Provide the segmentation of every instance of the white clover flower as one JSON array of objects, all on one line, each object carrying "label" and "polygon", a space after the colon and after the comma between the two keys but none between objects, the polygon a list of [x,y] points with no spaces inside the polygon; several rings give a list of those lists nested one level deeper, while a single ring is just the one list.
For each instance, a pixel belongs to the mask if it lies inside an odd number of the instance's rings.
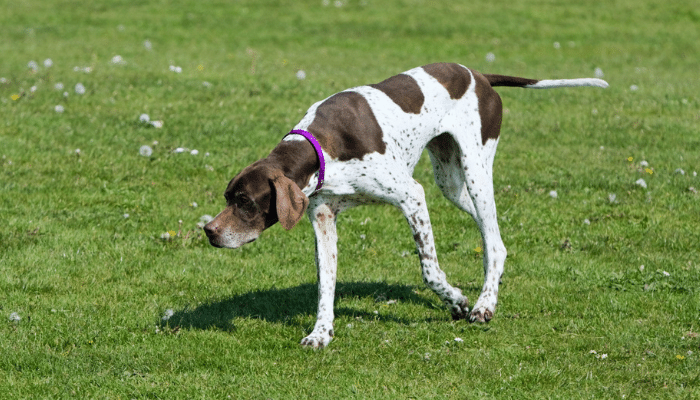
[{"label": "white clover flower", "polygon": [[80,95],[81,95],[85,94],[86,90],[83,84],[81,83],[77,83],[75,86],[75,92]]},{"label": "white clover flower", "polygon": [[199,153],[200,152],[196,149],[192,149],[194,150],[191,150],[190,154],[193,155],[198,155]]},{"label": "white clover flower", "polygon": [[124,216],[123,217],[126,219],[130,217],[131,216],[127,213],[126,213],[122,215]]},{"label": "white clover flower", "polygon": [[591,223],[589,219],[584,219],[583,223],[587,225],[590,225]]},{"label": "white clover flower", "polygon": [[65,98],[69,97],[69,93],[67,91],[63,93],[63,95]]},{"label": "white clover flower", "polygon": [[642,178],[641,178],[636,181],[635,180],[635,184],[641,186],[643,188],[647,188],[647,185],[644,179]]},{"label": "white clover flower", "polygon": [[200,217],[199,222],[196,224],[198,228],[202,228],[208,223],[213,220],[213,217],[210,215],[202,215],[204,216]]},{"label": "white clover flower", "polygon": [[140,155],[145,157],[149,157],[152,155],[152,151],[153,152],[151,147],[147,145],[144,145],[140,147],[139,152]]},{"label": "white clover flower", "polygon": [[464,340],[458,337],[454,339],[454,341],[460,343],[464,341]]},{"label": "white clover flower", "polygon": [[640,265],[639,269],[641,273],[642,272],[643,272],[645,268],[645,267],[644,265]]},{"label": "white clover flower", "polygon": [[55,111],[55,112],[59,113],[63,113],[64,111],[64,107],[61,105],[56,105],[54,109]]},{"label": "white clover flower", "polygon": [[649,165],[650,164],[646,161],[644,160],[639,163],[640,167],[648,167]]},{"label": "white clover flower", "polygon": [[212,87],[212,84],[210,82],[206,81],[204,81],[203,84],[203,86],[208,88]]},{"label": "white clover flower", "polygon": [[169,70],[176,73],[182,73],[182,68],[178,66],[176,66],[170,65]]},{"label": "white clover flower", "polygon": [[492,52],[488,52],[485,58],[487,62],[494,62],[496,58],[495,54]]},{"label": "white clover flower", "polygon": [[197,208],[198,206],[199,205],[195,202],[192,202],[191,205],[193,208]]},{"label": "white clover flower", "polygon": [[682,175],[685,175],[685,171],[682,169],[679,168],[675,170],[674,173]]},{"label": "white clover flower", "polygon": [[556,49],[560,49],[561,47],[560,43],[558,42],[554,42],[553,47]]},{"label": "white clover flower", "polygon": [[600,359],[605,359],[609,356],[606,354],[602,354],[601,356],[600,354]]},{"label": "white clover flower", "polygon": [[171,309],[167,309],[164,314],[162,318],[163,321],[167,321],[174,315],[174,311]]},{"label": "white clover flower", "polygon": [[64,89],[64,85],[60,82],[59,82],[55,84],[54,87],[55,90],[62,90]]},{"label": "white clover flower", "polygon": [[166,232],[160,235],[161,240],[162,239],[165,240],[169,240],[170,238],[171,237],[169,232]]},{"label": "white clover flower", "polygon": [[549,196],[555,199],[558,198],[558,195],[556,191],[554,190],[553,190],[549,192]]},{"label": "white clover flower", "polygon": [[78,155],[80,155],[81,151],[78,147],[74,152]]},{"label": "white clover flower", "polygon": [[51,68],[53,65],[53,61],[49,58],[45,60],[44,59],[43,65],[44,63],[45,68]]},{"label": "white clover flower", "polygon": [[596,78],[600,78],[604,77],[604,73],[602,69],[598,67],[594,69],[594,75]]},{"label": "white clover flower", "polygon": [[30,89],[31,94],[32,93],[36,92],[38,88],[37,88],[36,84],[34,87],[33,85]]},{"label": "white clover flower", "polygon": [[151,121],[150,124],[154,127],[158,129],[162,128],[163,126],[163,122],[162,120],[158,120],[156,121]]},{"label": "white clover flower", "polygon": [[150,40],[145,40],[143,43],[144,47],[148,50],[152,50],[152,44]]},{"label": "white clover flower", "polygon": [[8,318],[10,322],[18,322],[22,319],[21,318],[18,313],[14,312],[10,314],[9,318]]},{"label": "white clover flower", "polygon": [[670,273],[666,271],[662,271],[662,274],[667,277],[671,276],[670,275]]},{"label": "white clover flower", "polygon": [[299,70],[296,74],[296,78],[299,80],[304,80],[306,78],[306,74],[304,70]]},{"label": "white clover flower", "polygon": [[148,114],[147,114],[144,113],[139,116],[139,121],[145,123],[146,123],[150,122],[150,118]]},{"label": "white clover flower", "polygon": [[636,85],[631,85],[630,88],[631,91],[636,91],[640,88]]},{"label": "white clover flower", "polygon": [[3,84],[7,83],[7,79],[4,77],[0,77],[0,84]]},{"label": "white clover flower", "polygon": [[615,203],[616,201],[616,194],[612,193],[611,192],[608,196],[608,199],[610,203]]},{"label": "white clover flower", "polygon": [[185,149],[181,147],[179,147],[175,149],[174,148],[173,153],[181,153],[185,151]]},{"label": "white clover flower", "polygon": [[28,62],[27,67],[35,72],[37,72],[39,68],[38,64],[34,61],[33,60]]}]

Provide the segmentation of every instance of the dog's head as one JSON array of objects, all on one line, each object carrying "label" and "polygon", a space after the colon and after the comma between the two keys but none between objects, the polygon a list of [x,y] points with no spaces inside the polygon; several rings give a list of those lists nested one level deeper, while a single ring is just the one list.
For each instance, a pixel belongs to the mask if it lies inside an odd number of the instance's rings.
[{"label": "dog's head", "polygon": [[263,162],[256,162],[242,171],[231,180],[224,194],[227,204],[226,208],[204,227],[207,236],[214,247],[235,248],[256,240],[262,231],[278,222],[287,230],[291,229],[303,216],[309,201],[297,184],[285,176],[280,170],[267,165]]}]

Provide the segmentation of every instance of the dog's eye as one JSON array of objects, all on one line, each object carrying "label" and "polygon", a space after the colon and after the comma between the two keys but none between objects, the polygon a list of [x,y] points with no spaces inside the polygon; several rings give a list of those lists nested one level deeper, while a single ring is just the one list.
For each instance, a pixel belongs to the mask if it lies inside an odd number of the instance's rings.
[{"label": "dog's eye", "polygon": [[232,203],[238,208],[246,214],[249,214],[257,211],[257,204],[245,195],[242,193],[237,193],[234,197]]}]

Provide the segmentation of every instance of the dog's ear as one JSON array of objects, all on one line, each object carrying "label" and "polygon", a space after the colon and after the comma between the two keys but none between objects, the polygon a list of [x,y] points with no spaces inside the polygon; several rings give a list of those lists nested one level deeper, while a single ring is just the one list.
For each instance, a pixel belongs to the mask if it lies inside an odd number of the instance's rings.
[{"label": "dog's ear", "polygon": [[309,201],[308,197],[302,192],[298,185],[284,175],[281,175],[272,180],[276,193],[276,209],[279,222],[286,230],[290,230],[301,220],[308,205]]}]

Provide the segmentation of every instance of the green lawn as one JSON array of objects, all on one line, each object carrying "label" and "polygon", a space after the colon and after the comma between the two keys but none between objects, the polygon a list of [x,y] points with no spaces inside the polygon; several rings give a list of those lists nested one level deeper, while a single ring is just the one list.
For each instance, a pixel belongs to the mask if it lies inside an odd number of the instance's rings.
[{"label": "green lawn", "polygon": [[[553,2],[439,2],[423,0],[259,1],[138,1],[0,0],[0,351],[0,398],[483,398],[512,399],[645,398],[700,398],[700,177],[700,83],[698,73],[700,10],[690,2],[665,3],[648,0]],[[496,318],[486,326],[453,321],[438,299],[423,286],[411,234],[400,212],[389,207],[362,207],[339,217],[339,268],[334,341],[324,351],[303,350],[298,343],[314,327],[316,298],[313,234],[306,219],[289,233],[275,225],[255,243],[233,252],[212,248],[196,225],[204,214],[214,215],[224,206],[223,189],[237,171],[267,154],[313,103],[347,87],[376,82],[411,68],[437,61],[458,62],[481,71],[543,79],[593,77],[597,68],[611,85],[605,90],[587,88],[541,91],[499,88],[506,109],[494,176],[500,226],[508,254]],[[456,211],[435,186],[426,154],[414,174],[426,189],[442,268],[474,304],[483,280],[479,231],[468,215]],[[163,123],[161,129],[139,120],[141,113]],[[153,150],[149,157],[138,154],[146,144]]]}]

